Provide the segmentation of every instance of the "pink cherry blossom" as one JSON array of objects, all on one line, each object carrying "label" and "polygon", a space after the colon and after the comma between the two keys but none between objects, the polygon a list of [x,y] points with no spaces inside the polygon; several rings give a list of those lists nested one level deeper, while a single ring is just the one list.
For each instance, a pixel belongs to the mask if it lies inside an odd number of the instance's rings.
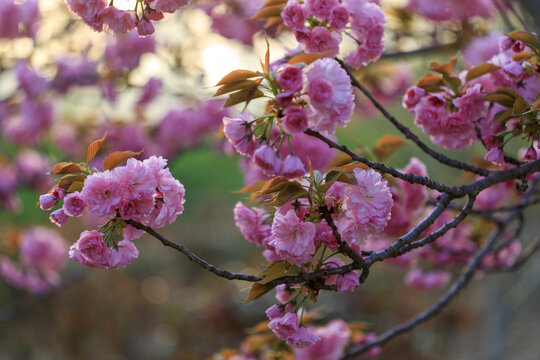
[{"label": "pink cherry blossom", "polygon": [[390,216],[393,202],[391,193],[386,182],[382,178],[380,174],[371,169],[365,170],[356,168],[353,172],[358,185],[348,185],[343,188],[343,207],[344,213],[336,219],[336,224],[342,236],[342,240],[346,241],[350,245],[357,248],[366,240],[368,234],[382,231],[385,227]]},{"label": "pink cherry blossom", "polygon": [[117,174],[108,170],[103,172],[92,174],[85,179],[83,189],[80,195],[82,199],[86,204],[89,210],[95,215],[102,217],[115,217],[116,215],[115,211],[122,201],[122,196],[123,188],[121,180],[115,175]]},{"label": "pink cherry blossom", "polygon": [[281,15],[286,26],[293,29],[298,29],[303,28],[307,17],[307,12],[304,6],[300,5],[296,0],[289,0],[287,4],[283,9]]},{"label": "pink cherry blossom", "polygon": [[336,32],[331,32],[325,27],[320,26],[316,26],[310,32],[307,41],[303,42],[304,47],[307,52],[318,53],[329,52],[327,56],[334,56],[338,53],[339,49],[339,45],[341,41],[341,35]]},{"label": "pink cherry blossom", "polygon": [[39,200],[40,208],[43,210],[49,210],[53,208],[58,203],[58,199],[52,194],[42,194],[44,195],[40,195]]},{"label": "pink cherry blossom", "polygon": [[69,253],[69,257],[75,261],[87,267],[101,268],[105,269],[109,267],[109,264],[112,253],[111,249],[108,248],[104,241],[101,233],[95,230],[87,231],[82,232],[78,240],[70,248]]},{"label": "pink cherry blossom", "polygon": [[310,261],[315,251],[314,239],[316,230],[313,223],[302,221],[297,215],[293,208],[284,213],[278,211],[275,215],[272,227],[273,245],[275,246],[277,253],[283,256],[293,262],[301,264]]},{"label": "pink cherry blossom", "polygon": [[115,32],[126,33],[134,28],[136,24],[137,17],[134,11],[126,11],[120,10],[115,7],[111,5],[104,9],[101,16],[104,24],[107,24],[110,29]]},{"label": "pink cherry blossom", "polygon": [[354,97],[348,75],[338,62],[332,59],[325,58],[316,61],[309,67],[306,73],[307,81],[305,85],[309,98],[310,110],[309,119],[310,127],[314,130],[334,133],[337,126],[345,126],[349,121],[349,117],[352,113],[354,106]]},{"label": "pink cherry blossom", "polygon": [[309,347],[299,348],[295,349],[295,360],[336,360],[341,359],[344,355],[344,348],[348,345],[351,332],[348,325],[343,321],[339,319],[334,319],[326,325],[321,327],[309,327],[309,330],[316,336],[321,338]]},{"label": "pink cherry blossom", "polygon": [[291,179],[298,178],[306,174],[306,170],[304,165],[301,159],[293,155],[288,155],[283,161],[281,170],[280,175],[286,178]]},{"label": "pink cherry blossom", "polygon": [[66,0],[71,11],[80,16],[85,23],[92,27],[94,31],[101,32],[103,27],[103,21],[102,16],[103,12],[107,6],[106,0]]},{"label": "pink cherry blossom", "polygon": [[330,16],[331,10],[339,5],[339,0],[307,0],[306,4],[310,12],[317,17],[321,19],[326,19]]},{"label": "pink cherry blossom", "polygon": [[63,225],[67,222],[68,216],[64,211],[62,208],[54,211],[50,214],[49,218],[51,222],[59,227],[63,227]]},{"label": "pink cherry blossom", "polygon": [[153,0],[155,1],[149,3],[150,7],[155,10],[161,12],[173,13],[175,12],[182,7],[187,6],[185,5],[189,4],[190,0]]},{"label": "pink cherry blossom", "polygon": [[293,135],[305,131],[308,127],[308,120],[306,110],[303,108],[295,106],[291,106],[286,108],[284,112],[285,115],[282,119],[282,125],[284,130],[289,134]]},{"label": "pink cherry blossom", "polygon": [[123,240],[118,243],[118,250],[112,250],[109,260],[108,267],[109,269],[125,267],[131,263],[135,259],[139,256],[139,252],[135,246],[131,241]]},{"label": "pink cherry blossom", "polygon": [[27,267],[36,267],[43,271],[50,272],[50,271],[57,272],[62,270],[66,264],[67,246],[65,241],[56,231],[43,227],[35,227],[27,230],[22,234],[19,245],[21,262]]},{"label": "pink cherry blossom", "polygon": [[414,288],[418,290],[429,290],[442,288],[447,285],[451,278],[450,273],[444,271],[440,271],[436,270],[428,272],[423,273],[421,269],[415,268],[408,272],[405,278],[405,284],[410,287]]},{"label": "pink cherry blossom", "polygon": [[349,20],[349,13],[346,7],[342,6],[337,6],[332,8],[329,18],[329,23],[332,30],[337,31],[342,31],[346,26]]},{"label": "pink cherry blossom", "polygon": [[255,120],[251,114],[246,113],[242,113],[239,118],[233,118],[225,117],[223,118],[224,130],[225,135],[229,141],[240,154],[245,155],[251,155],[255,150],[255,143],[254,138],[248,131],[250,127],[249,123]]},{"label": "pink cherry blossom", "polygon": [[151,21],[147,19],[144,18],[137,21],[137,30],[140,36],[147,36],[152,34],[156,31]]},{"label": "pink cherry blossom", "polygon": [[298,92],[302,89],[303,85],[303,73],[301,68],[297,66],[292,65],[288,65],[280,72],[277,79],[279,84],[285,91],[289,91],[294,93]]},{"label": "pink cherry blossom", "polygon": [[261,145],[253,154],[253,159],[255,163],[261,168],[264,173],[270,176],[274,174],[280,174],[282,169],[282,164],[281,160],[278,156],[273,148],[268,145]]},{"label": "pink cherry blossom", "polygon": [[269,236],[271,232],[271,226],[263,223],[265,214],[262,209],[254,208],[248,209],[242,202],[238,202],[234,209],[234,217],[235,223],[244,237],[250,242],[258,246],[263,246],[263,240]]},{"label": "pink cherry blossom", "polygon": [[82,215],[86,205],[80,196],[80,192],[75,192],[70,194],[64,198],[64,203],[62,208],[67,216],[78,217]]}]

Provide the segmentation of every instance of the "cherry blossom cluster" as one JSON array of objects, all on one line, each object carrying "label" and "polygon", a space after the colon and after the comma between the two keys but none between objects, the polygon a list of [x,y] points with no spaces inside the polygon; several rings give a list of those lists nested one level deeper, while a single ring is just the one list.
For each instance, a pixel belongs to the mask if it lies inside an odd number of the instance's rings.
[{"label": "cherry blossom cluster", "polygon": [[[346,126],[354,107],[354,97],[348,76],[336,60],[330,59],[320,59],[305,68],[295,65],[285,65],[274,79],[270,80],[275,99],[273,115],[258,119],[247,113],[242,113],[239,118],[224,117],[224,134],[237,152],[250,158],[255,165],[267,176],[281,175],[287,178],[299,178],[307,172],[307,155],[316,163],[315,167],[327,165],[315,155],[312,157],[306,152],[303,158],[293,153],[295,146],[291,144],[291,140],[301,136],[307,128],[332,134],[338,126]],[[306,144],[300,146],[306,149],[313,140],[307,140]],[[321,153],[323,161],[326,156]]]},{"label": "cherry blossom cluster", "polygon": [[[183,185],[171,175],[170,170],[166,168],[167,161],[161,157],[153,156],[143,161],[130,158],[125,166],[118,166],[110,170],[80,176],[84,177],[81,191],[72,191],[57,187],[49,193],[40,196],[40,205],[43,210],[51,210],[62,200],[62,206],[50,213],[50,220],[59,227],[63,226],[69,217],[81,217],[86,209],[92,215],[107,222],[97,230],[84,231],[76,243],[70,247],[69,256],[74,260],[88,267],[111,269],[126,266],[138,257],[138,252],[131,240],[141,236],[142,232],[126,224],[125,221],[132,220],[157,228],[174,222],[183,209],[185,191]],[[122,235],[122,240],[117,241],[118,234]]]},{"label": "cherry blossom cluster", "polygon": [[155,30],[152,21],[158,21],[164,18],[164,13],[174,13],[183,7],[189,4],[190,0],[138,0],[134,1],[135,5],[133,10],[121,10],[114,6],[112,1],[109,6],[105,0],[66,0],[70,10],[79,16],[88,25],[96,32],[100,32],[104,30],[109,30],[115,33],[126,33],[135,28],[141,36],[146,36],[152,34]]},{"label": "cherry blossom cluster", "polygon": [[312,53],[321,53],[328,52],[327,56],[332,57],[338,54],[343,37],[349,37],[353,39],[355,48],[344,57],[345,62],[354,68],[358,68],[378,59],[384,50],[383,42],[385,17],[383,12],[376,1],[360,0],[333,0],[329,1],[317,0],[310,0],[300,3],[296,0],[289,0],[281,14],[285,25],[293,30],[297,40],[301,44],[304,51]]},{"label": "cherry blossom cluster", "polygon": [[253,36],[260,31],[264,24],[263,20],[250,19],[264,6],[264,0],[208,0],[206,1],[198,1],[192,4],[193,7],[197,7],[203,10],[210,18],[212,22],[212,29],[224,37],[230,39],[235,39],[241,41],[244,45],[253,46]]},{"label": "cherry blossom cluster", "polygon": [[0,3],[0,38],[12,39],[24,37],[34,38],[36,35],[41,17],[39,11],[38,0],[26,0],[22,1],[8,0],[2,0]]},{"label": "cherry blossom cluster", "polygon": [[[275,329],[279,336],[288,343],[296,345],[290,351],[285,348],[283,354],[289,354],[300,360],[321,359],[334,360],[341,359],[345,354],[345,349],[351,345],[362,345],[375,339],[377,334],[362,332],[357,324],[348,324],[340,319],[335,319],[323,326],[311,325],[310,313],[306,317],[305,325],[300,325],[297,314],[292,312],[284,313],[284,308],[292,306],[275,305],[266,311],[271,329]],[[272,354],[275,348],[273,343],[263,345],[260,340],[266,332],[262,331],[249,336],[243,343],[240,351],[225,355],[224,359],[233,360],[239,359],[250,360],[260,359]],[[380,347],[375,347],[367,353],[368,358],[376,358],[381,352]]]},{"label": "cherry blossom cluster", "polygon": [[[324,194],[319,190],[322,185],[315,174],[315,179],[308,177],[302,182],[306,188],[313,192],[311,200],[301,199],[288,202],[269,211],[255,207],[249,208],[239,201],[234,210],[235,222],[240,231],[248,241],[264,249],[263,256],[270,262],[286,261],[295,265],[300,272],[321,269],[331,269],[345,265],[344,259],[335,255],[344,252],[344,246],[360,254],[367,242],[369,236],[381,233],[386,226],[390,217],[393,201],[387,182],[376,171],[357,168],[351,174],[351,183],[334,182]],[[270,320],[269,326],[278,338],[286,341],[290,345],[303,347],[315,344],[320,339],[305,327],[299,326],[298,312],[303,311],[307,298],[318,295],[302,285],[281,285],[276,288],[279,304],[272,307],[266,312]],[[335,287],[339,293],[352,292],[360,284],[358,272],[354,271],[341,275],[332,275],[324,279],[326,285]],[[327,211],[332,216],[328,219],[321,215],[321,211]],[[336,238],[333,228],[340,232],[340,239]]]},{"label": "cherry blossom cluster", "polygon": [[[263,254],[268,261],[288,260],[299,265],[311,262],[318,248],[324,247],[336,252],[339,248],[338,241],[333,234],[332,229],[325,219],[319,216],[313,217],[312,210],[307,202],[300,199],[283,205],[275,209],[272,224],[268,223],[269,214],[261,208],[249,208],[240,202],[236,206],[234,210],[234,216],[237,227],[248,241],[265,249]],[[382,179],[380,174],[372,170],[354,169],[354,184],[348,184],[337,182],[328,189],[326,196],[333,206],[340,206],[334,212],[333,220],[341,234],[342,240],[350,246],[354,251],[359,252],[370,234],[377,234],[384,230],[389,220],[393,202],[391,193],[386,181]],[[330,268],[341,261],[339,259],[324,265]],[[330,279],[332,285],[342,280]],[[352,290],[344,286],[343,291]],[[309,182],[304,185],[309,188]]]},{"label": "cherry blossom cluster", "polygon": [[441,0],[437,1],[423,0],[409,0],[407,7],[411,10],[426,18],[437,22],[451,20],[461,20],[474,17],[491,18],[495,15],[496,11],[493,1],[487,0]]},{"label": "cherry blossom cluster", "polygon": [[60,274],[66,265],[67,253],[68,251],[66,242],[56,231],[43,227],[38,226],[24,230],[17,241],[18,248],[19,262],[17,263],[6,256],[0,256],[0,274],[5,281],[18,288],[37,294],[49,291],[59,285],[60,281]]},{"label": "cherry blossom cluster", "polygon": [[484,158],[500,164],[504,162],[503,144],[513,137],[521,137],[525,134],[530,146],[524,157],[525,160],[537,159],[537,149],[533,148],[538,135],[526,119],[513,118],[511,112],[507,118],[503,119],[499,116],[507,109],[501,103],[486,96],[502,88],[517,99],[518,97],[526,103],[536,101],[536,95],[540,89],[540,76],[537,65],[514,56],[531,50],[521,41],[514,41],[504,36],[499,42],[500,46],[499,52],[488,60],[484,65],[493,65],[492,71],[465,82],[467,71],[462,71],[456,79],[464,84],[453,88],[447,85],[434,88],[430,85],[426,87],[414,86],[408,89],[402,103],[413,115],[416,124],[438,145],[451,150],[461,149],[469,146],[480,139],[489,151]]}]

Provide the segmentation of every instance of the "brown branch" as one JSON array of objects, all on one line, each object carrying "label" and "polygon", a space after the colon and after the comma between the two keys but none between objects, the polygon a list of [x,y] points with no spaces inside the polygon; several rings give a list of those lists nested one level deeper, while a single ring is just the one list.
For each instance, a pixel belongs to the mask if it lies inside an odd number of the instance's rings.
[{"label": "brown branch", "polygon": [[381,57],[381,59],[393,59],[398,58],[415,56],[427,54],[434,52],[445,51],[449,52],[459,50],[461,43],[457,41],[456,42],[445,44],[435,44],[428,46],[412,50],[406,51],[399,51],[388,53],[384,53]]}]

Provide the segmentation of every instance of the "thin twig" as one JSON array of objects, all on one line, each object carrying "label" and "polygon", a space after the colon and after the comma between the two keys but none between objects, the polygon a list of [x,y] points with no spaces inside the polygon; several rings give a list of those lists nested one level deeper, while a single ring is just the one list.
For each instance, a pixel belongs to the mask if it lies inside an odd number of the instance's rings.
[{"label": "thin twig", "polygon": [[158,233],[152,228],[133,220],[125,220],[125,222],[135,228],[146,232],[157,239],[165,246],[170,247],[184,254],[189,260],[198,264],[204,268],[218,276],[231,280],[242,280],[252,282],[256,282],[262,280],[263,278],[257,276],[246,274],[229,272],[229,271],[221,269],[209,263],[197,256],[181,245],[170,241]]}]

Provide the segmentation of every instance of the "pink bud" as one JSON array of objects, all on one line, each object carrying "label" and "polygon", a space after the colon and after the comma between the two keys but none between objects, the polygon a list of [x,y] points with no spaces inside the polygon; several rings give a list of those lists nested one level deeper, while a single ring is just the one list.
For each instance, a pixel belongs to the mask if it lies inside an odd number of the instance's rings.
[{"label": "pink bud", "polygon": [[289,106],[292,102],[294,97],[294,93],[292,92],[284,92],[276,95],[276,99],[279,105],[284,106]]},{"label": "pink bud", "polygon": [[138,20],[137,28],[139,35],[143,36],[147,36],[152,34],[156,31],[152,23],[148,19],[144,18],[139,21]]},{"label": "pink bud", "polygon": [[273,174],[280,173],[281,169],[281,160],[277,155],[273,148],[267,145],[263,145],[254,152],[253,157],[254,161],[264,172]]},{"label": "pink bud", "polygon": [[39,199],[40,207],[43,210],[49,210],[51,209],[57,204],[58,200],[54,195],[50,194],[43,194],[45,195],[41,195]]},{"label": "pink bud", "polygon": [[273,305],[273,306],[267,309],[265,313],[267,313],[266,314],[270,321],[271,320],[282,317],[283,315],[283,311],[282,306],[278,305]]},{"label": "pink bud", "polygon": [[494,147],[485,155],[484,159],[488,161],[491,161],[496,163],[501,164],[504,162],[504,155],[503,151],[499,148],[498,147]]},{"label": "pink bud", "polygon": [[68,216],[64,213],[63,209],[59,209],[51,213],[49,218],[51,222],[59,227],[62,227],[66,222],[68,218]]},{"label": "pink bud", "polygon": [[529,161],[536,160],[537,158],[537,152],[532,145],[527,151],[524,156],[523,158],[525,161]]},{"label": "pink bud", "polygon": [[525,45],[522,41],[518,40],[512,46],[512,51],[516,53],[519,53],[525,50]]},{"label": "pink bud", "polygon": [[55,187],[51,193],[57,200],[59,200],[63,199],[66,193],[64,189],[57,187],[56,188]]},{"label": "pink bud", "polygon": [[282,170],[281,174],[285,177],[290,179],[297,178],[303,176],[306,172],[305,167],[302,161],[297,157],[292,155],[288,155],[283,162]]}]

